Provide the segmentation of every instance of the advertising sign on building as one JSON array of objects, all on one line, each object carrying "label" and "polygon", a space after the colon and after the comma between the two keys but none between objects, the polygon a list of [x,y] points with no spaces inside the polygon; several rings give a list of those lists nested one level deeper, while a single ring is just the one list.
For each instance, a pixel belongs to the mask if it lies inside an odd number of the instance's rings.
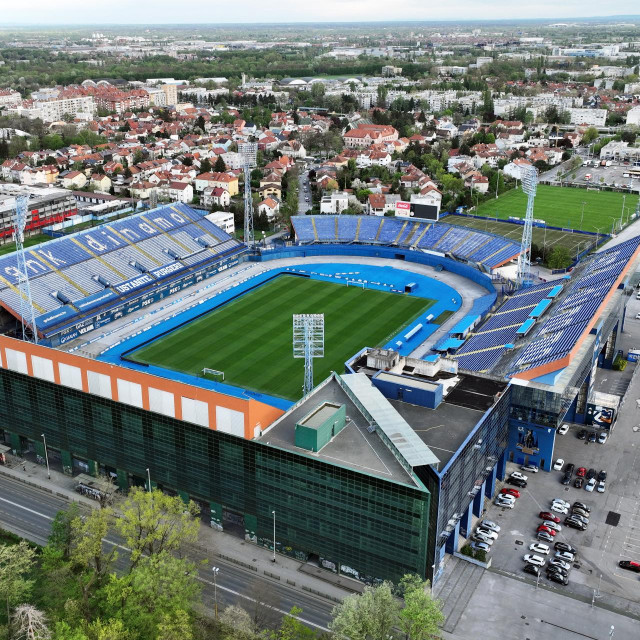
[{"label": "advertising sign on building", "polygon": [[586,417],[585,421],[587,425],[592,425],[599,429],[610,429],[613,423],[615,412],[614,408],[601,406],[589,403],[587,405]]}]

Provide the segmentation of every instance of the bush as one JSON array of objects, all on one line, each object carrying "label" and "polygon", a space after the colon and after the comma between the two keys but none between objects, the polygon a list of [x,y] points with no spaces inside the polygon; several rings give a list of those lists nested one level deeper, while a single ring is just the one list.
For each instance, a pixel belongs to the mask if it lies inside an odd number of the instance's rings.
[{"label": "bush", "polygon": [[617,355],[613,362],[612,367],[614,370],[619,371],[623,371],[626,367],[627,363],[628,362],[619,355]]},{"label": "bush", "polygon": [[474,553],[470,546],[468,544],[464,546],[463,546],[461,550],[461,554],[469,557],[473,557]]},{"label": "bush", "polygon": [[487,555],[486,551],[482,550],[477,550],[475,554],[475,559],[481,562],[486,563],[487,559]]}]

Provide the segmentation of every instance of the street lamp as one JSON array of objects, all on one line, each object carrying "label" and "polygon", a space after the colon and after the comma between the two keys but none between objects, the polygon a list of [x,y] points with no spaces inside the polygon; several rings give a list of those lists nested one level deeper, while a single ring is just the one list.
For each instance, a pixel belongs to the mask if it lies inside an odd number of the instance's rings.
[{"label": "street lamp", "polygon": [[146,468],[147,475],[148,481],[148,490],[151,494],[151,481],[150,472],[150,468]]},{"label": "street lamp", "polygon": [[214,610],[216,621],[218,618],[218,612],[217,591],[217,582],[216,580],[219,569],[218,567],[212,567],[214,586]]},{"label": "street lamp", "polygon": [[276,522],[275,518],[276,514],[275,510],[272,510],[273,520],[273,555],[272,562],[276,563]]},{"label": "street lamp", "polygon": [[50,469],[48,457],[47,447],[45,434],[44,433],[40,435],[43,439],[46,464],[48,477],[49,481],[51,478]]}]

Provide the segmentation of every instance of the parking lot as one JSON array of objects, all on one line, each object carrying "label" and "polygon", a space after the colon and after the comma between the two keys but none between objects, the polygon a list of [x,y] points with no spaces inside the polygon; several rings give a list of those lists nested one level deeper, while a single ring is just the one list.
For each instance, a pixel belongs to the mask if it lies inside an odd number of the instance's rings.
[{"label": "parking lot", "polygon": [[[566,542],[578,549],[578,556],[569,575],[570,585],[564,586],[548,581],[543,571],[539,580],[546,586],[590,600],[595,597],[620,609],[640,613],[640,575],[618,568],[618,561],[625,559],[640,560],[640,503],[638,499],[638,482],[640,478],[640,433],[633,432],[623,415],[606,444],[588,443],[575,437],[582,426],[573,424],[568,434],[557,437],[554,460],[560,457],[578,467],[604,469],[608,473],[605,493],[589,492],[574,487],[561,485],[562,471],[532,473],[524,472],[528,477],[528,486],[520,491],[521,495],[513,509],[503,509],[491,503],[484,517],[500,525],[501,531],[490,553],[492,568],[535,581],[535,577],[523,573],[523,556],[529,552],[529,545],[535,541],[536,528],[542,521],[539,517],[539,511],[549,511],[552,498],[560,498],[572,503],[577,500],[591,507],[590,522],[586,531],[571,529],[564,525],[564,515],[558,514],[562,528],[553,540]],[[640,395],[640,377],[636,377],[630,392]],[[507,473],[519,469],[516,465],[508,464]],[[624,413],[630,415],[636,412],[625,406]]]},{"label": "parking lot", "polygon": [[[585,167],[581,166],[570,172],[566,179],[573,183],[580,185],[587,185],[597,187],[605,186],[631,190],[636,193],[640,190],[640,180],[636,179],[632,181],[630,178],[623,175],[631,169],[638,168],[631,165],[624,165],[615,163],[608,167],[596,166],[598,167],[589,166]],[[590,181],[585,180],[586,175],[591,175]]]}]

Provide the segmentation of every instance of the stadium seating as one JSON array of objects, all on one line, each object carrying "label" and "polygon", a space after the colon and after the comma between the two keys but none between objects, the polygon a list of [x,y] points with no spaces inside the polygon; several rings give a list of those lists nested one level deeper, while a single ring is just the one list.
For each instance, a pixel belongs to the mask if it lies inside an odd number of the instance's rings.
[{"label": "stadium seating", "polygon": [[[178,258],[186,268],[208,261],[214,262],[244,249],[244,245],[227,234],[201,215],[182,204],[173,204],[135,215],[29,248],[26,252],[32,298],[38,315],[67,306],[54,295],[57,290],[73,302],[104,290],[106,281],[111,287],[141,275],[141,267],[149,271],[175,263]],[[19,311],[19,298],[13,287],[18,281],[16,254],[0,256],[0,300],[6,307]],[[103,284],[97,281],[96,276],[103,278]]]},{"label": "stadium seating", "polygon": [[488,268],[495,268],[518,256],[520,246],[510,240],[480,231],[440,222],[436,223],[416,218],[377,217],[373,216],[344,216],[322,215],[320,216],[295,216],[291,218],[298,242],[303,243],[350,243],[377,244],[438,251],[456,258],[481,264]]}]

